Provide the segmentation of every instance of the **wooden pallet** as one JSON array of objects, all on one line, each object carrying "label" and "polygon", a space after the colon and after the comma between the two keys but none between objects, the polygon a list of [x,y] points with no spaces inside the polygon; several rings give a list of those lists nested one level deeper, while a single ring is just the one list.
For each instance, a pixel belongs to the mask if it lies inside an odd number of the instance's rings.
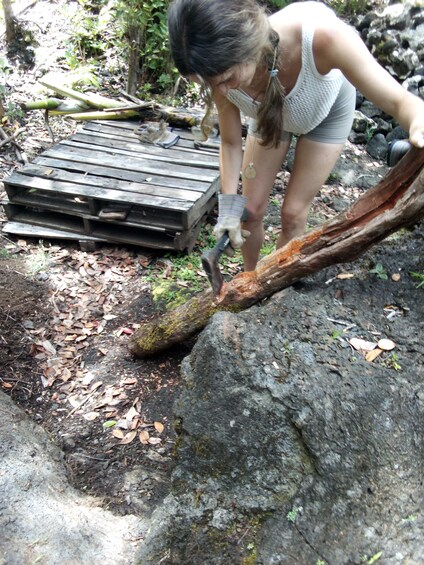
[{"label": "wooden pallet", "polygon": [[196,149],[190,132],[179,129],[180,140],[170,149],[143,142],[133,133],[139,122],[93,121],[84,124],[76,134],[45,151],[30,164],[11,174],[4,182],[8,200],[3,203],[9,221],[3,231],[16,233],[17,226],[27,225],[36,231],[37,226],[76,235],[76,240],[91,237],[101,240],[160,249],[191,250],[206,216],[215,205],[219,184],[219,159],[217,150]]}]

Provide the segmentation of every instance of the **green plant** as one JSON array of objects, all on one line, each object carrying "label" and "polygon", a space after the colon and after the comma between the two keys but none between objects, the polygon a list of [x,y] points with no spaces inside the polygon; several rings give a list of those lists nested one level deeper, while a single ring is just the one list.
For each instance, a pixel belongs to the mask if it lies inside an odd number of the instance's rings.
[{"label": "green plant", "polygon": [[367,12],[368,0],[330,0],[326,3],[340,15],[348,15],[361,14]]},{"label": "green plant", "polygon": [[415,279],[420,281],[416,288],[417,289],[423,286],[424,286],[424,273],[414,272],[410,272],[411,277]]},{"label": "green plant", "polygon": [[409,515],[403,520],[409,523],[413,523],[416,519],[416,516],[412,515]]},{"label": "green plant", "polygon": [[290,522],[295,523],[298,515],[301,512],[302,508],[300,507],[293,507],[292,510],[289,511],[287,515],[287,518]]},{"label": "green plant", "polygon": [[388,276],[386,271],[381,263],[377,263],[374,268],[369,271],[372,274],[376,274],[379,279],[386,280],[388,279]]},{"label": "green plant", "polygon": [[35,252],[27,257],[26,262],[28,267],[29,275],[34,276],[42,271],[46,271],[49,267],[52,264],[53,260],[48,251],[44,246],[43,242],[40,241],[39,245]]},{"label": "green plant", "polygon": [[73,32],[66,45],[65,57],[69,67],[73,70],[77,68],[81,63],[85,65],[87,61],[94,61],[101,57],[105,56],[107,49],[113,44],[113,27],[111,24],[111,6],[104,0],[78,0],[79,8],[72,19],[73,27]]},{"label": "green plant", "polygon": [[131,49],[137,52],[141,83],[144,90],[147,84],[156,85],[161,89],[165,90],[175,83],[178,75],[172,61],[168,44],[167,11],[170,1],[166,0],[117,0],[115,7],[115,18],[118,25],[118,32],[122,46],[131,56]]},{"label": "green plant", "polygon": [[343,330],[334,330],[331,335],[331,338],[335,340],[340,338],[344,334]]},{"label": "green plant", "polygon": [[292,1],[290,0],[267,0],[267,2],[266,2],[272,11],[278,10],[283,8],[292,3]]},{"label": "green plant", "polygon": [[402,370],[402,368],[398,361],[399,361],[398,355],[395,353],[391,353],[390,357],[384,361],[383,360],[382,365],[388,368],[392,368],[396,371],[398,371]]}]

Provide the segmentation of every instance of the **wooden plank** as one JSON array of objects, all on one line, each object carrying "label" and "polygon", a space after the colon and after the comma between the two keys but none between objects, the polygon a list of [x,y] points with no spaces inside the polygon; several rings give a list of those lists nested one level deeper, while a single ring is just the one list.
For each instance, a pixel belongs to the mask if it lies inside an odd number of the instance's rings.
[{"label": "wooden plank", "polygon": [[[36,157],[31,164],[38,164],[49,168],[66,170],[72,172],[88,173],[92,175],[120,180],[124,180],[132,182],[147,182],[157,186],[168,187],[179,189],[186,191],[192,190],[206,193],[210,192],[211,183],[206,181],[182,179],[178,177],[166,177],[159,174],[143,173],[126,169],[121,169],[111,168],[104,165],[96,165],[89,163],[77,161],[70,161],[46,157],[43,155]],[[20,171],[24,174],[24,168]]]},{"label": "wooden plank", "polygon": [[47,227],[35,226],[31,224],[26,224],[22,222],[9,221],[2,227],[2,232],[12,235],[17,235],[38,238],[46,238],[70,240],[80,240],[82,239],[86,241],[101,242],[105,241],[103,239],[87,235],[81,236],[80,235],[63,230],[48,228]]},{"label": "wooden plank", "polygon": [[197,222],[200,216],[210,211],[216,203],[216,195],[212,196],[204,195],[195,202],[178,201],[178,207],[175,200],[168,198],[162,206],[162,199],[147,195],[142,195],[143,206],[138,205],[137,198],[128,198],[126,193],[119,193],[115,200],[111,200],[111,195],[118,192],[96,186],[92,187],[86,187],[72,183],[64,183],[55,179],[27,176],[15,171],[4,183],[11,203],[42,207],[47,209],[84,216],[88,214],[93,218],[106,206],[108,201],[114,203],[118,202],[128,208],[125,224],[131,223],[135,226],[161,226],[172,229],[190,229],[193,224]]},{"label": "wooden plank", "polygon": [[[90,135],[105,136],[105,144],[110,135],[113,139],[134,144],[138,144],[142,143],[138,137],[128,130],[116,130],[111,127],[89,121],[83,129],[84,134]],[[216,162],[218,162],[219,152],[217,148],[196,148],[194,144],[194,137],[191,133],[191,137],[187,137],[182,134],[183,130],[172,129],[180,138],[176,145],[175,145],[165,151],[171,151],[178,150],[179,152],[190,153],[198,157],[203,155],[216,158]],[[126,135],[122,135],[121,131],[128,132]]]},{"label": "wooden plank", "polygon": [[[176,207],[178,207],[179,201],[195,202],[206,195],[203,191],[187,190],[175,188],[164,187],[150,183],[136,182],[130,182],[112,178],[106,178],[101,176],[67,171],[57,168],[46,167],[38,164],[30,164],[18,172],[26,176],[32,176],[56,180],[97,187],[100,189],[112,189],[124,192],[136,193],[141,196],[148,195],[156,196],[177,200]],[[173,208],[174,203],[170,202]]]},{"label": "wooden plank", "polygon": [[137,157],[123,156],[118,157],[112,153],[106,153],[98,151],[91,151],[83,148],[64,146],[59,144],[49,149],[42,153],[45,156],[73,161],[89,163],[95,165],[105,166],[107,164],[112,169],[118,169],[131,170],[138,173],[157,174],[159,171],[162,176],[196,181],[211,182],[216,178],[216,174],[203,170],[195,170],[183,165],[175,164],[168,164],[164,162],[159,164],[154,161]]},{"label": "wooden plank", "polygon": [[113,133],[109,133],[90,131],[82,133],[75,133],[70,140],[81,143],[86,143],[114,149],[122,149],[136,153],[146,153],[150,155],[166,155],[168,159],[172,156],[171,160],[180,159],[184,160],[189,159],[188,164],[194,164],[195,159],[201,158],[202,162],[209,163],[216,167],[219,163],[217,148],[214,153],[195,148],[194,143],[184,140],[179,140],[178,143],[170,148],[165,148],[153,143],[143,142],[137,136],[132,139],[127,139],[117,136]]},{"label": "wooden plank", "polygon": [[140,229],[136,230],[121,226],[105,225],[98,222],[93,222],[89,224],[89,232],[79,217],[62,215],[23,210],[21,211],[14,211],[11,220],[35,226],[39,226],[68,231],[82,235],[81,239],[86,239],[87,235],[107,241],[115,243],[122,243],[158,249],[181,249],[181,242],[179,244],[180,232],[164,232],[158,233],[147,230]]},{"label": "wooden plank", "polygon": [[166,149],[152,145],[141,145],[142,150],[138,151],[119,147],[119,142],[111,142],[108,146],[98,145],[89,142],[88,136],[84,136],[84,142],[82,139],[83,135],[76,134],[72,138],[60,142],[57,146],[64,146],[75,147],[92,151],[97,151],[111,154],[115,157],[118,155],[129,156],[136,158],[148,159],[159,162],[175,165],[181,165],[204,169],[214,170],[219,171],[219,163],[217,159],[213,158],[205,157],[199,160],[197,156],[186,153],[180,153],[175,150]]},{"label": "wooden plank", "polygon": [[79,196],[87,198],[94,198],[103,201],[114,203],[130,204],[144,206],[150,206],[156,208],[162,208],[179,212],[187,212],[191,207],[191,203],[187,201],[183,200],[159,197],[146,194],[137,194],[133,192],[124,192],[117,190],[94,186],[81,185],[76,182],[69,182],[57,181],[53,179],[37,177],[30,177],[15,171],[12,175],[5,180],[5,186],[9,187],[30,188],[71,196]]}]

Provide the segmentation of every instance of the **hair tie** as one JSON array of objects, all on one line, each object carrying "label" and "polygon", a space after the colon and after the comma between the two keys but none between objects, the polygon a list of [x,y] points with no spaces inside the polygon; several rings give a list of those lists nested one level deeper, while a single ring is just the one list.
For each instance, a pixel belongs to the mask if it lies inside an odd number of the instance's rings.
[{"label": "hair tie", "polygon": [[273,78],[277,77],[278,73],[278,69],[274,68],[270,70],[269,71],[270,77]]}]

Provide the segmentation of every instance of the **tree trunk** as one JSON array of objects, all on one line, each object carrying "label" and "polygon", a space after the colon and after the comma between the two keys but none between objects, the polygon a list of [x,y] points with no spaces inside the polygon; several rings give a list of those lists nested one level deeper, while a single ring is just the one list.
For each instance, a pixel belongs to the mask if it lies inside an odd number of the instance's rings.
[{"label": "tree trunk", "polygon": [[5,22],[6,36],[6,42],[8,46],[12,44],[16,39],[16,32],[17,22],[14,16],[12,7],[11,0],[3,0],[3,9]]},{"label": "tree trunk", "polygon": [[141,30],[139,25],[131,25],[128,29],[129,45],[128,68],[127,89],[127,93],[134,96],[137,92],[138,85],[140,80],[140,61],[141,39]]},{"label": "tree trunk", "polygon": [[204,291],[176,309],[142,325],[131,337],[129,348],[132,353],[140,357],[148,357],[184,341],[202,329],[213,314],[219,311],[240,311],[286,287],[303,277],[314,273],[330,265],[354,260],[370,247],[401,228],[412,225],[424,217],[424,150],[412,148],[378,185],[365,193],[346,211],[314,230],[295,240],[261,260],[253,272],[241,273],[223,287],[219,296],[215,299],[211,290]]}]

